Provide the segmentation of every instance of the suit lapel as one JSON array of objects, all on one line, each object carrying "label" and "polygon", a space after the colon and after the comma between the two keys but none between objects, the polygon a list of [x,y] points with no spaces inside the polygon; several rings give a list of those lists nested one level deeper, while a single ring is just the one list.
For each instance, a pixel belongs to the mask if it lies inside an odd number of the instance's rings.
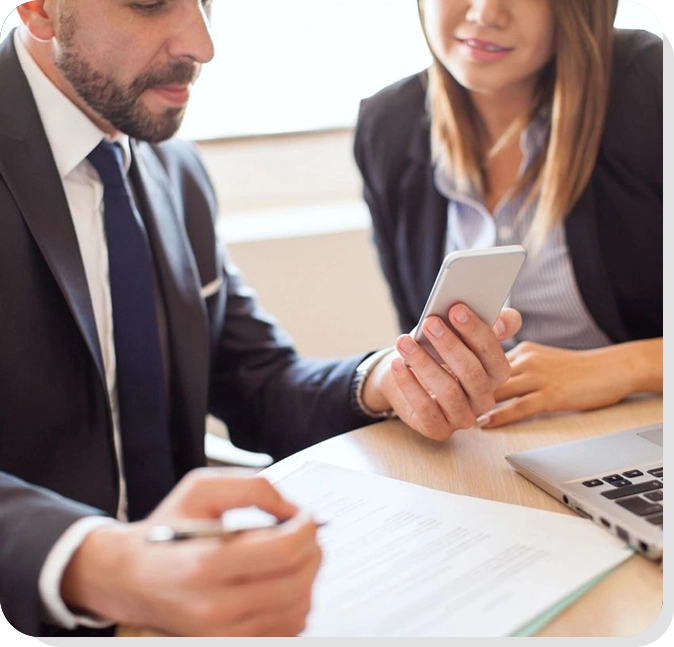
[{"label": "suit lapel", "polygon": [[[201,434],[201,442],[193,446],[203,454],[203,431],[207,404],[209,365],[209,327],[205,305],[200,295],[201,281],[185,228],[180,209],[172,196],[171,180],[151,147],[147,144],[132,142],[133,161],[131,176],[152,248],[163,298],[168,326],[171,363],[173,410],[178,417],[176,424],[186,425],[197,435]],[[178,456],[191,466],[203,463],[203,457],[199,456]],[[192,451],[186,447],[181,447],[182,452]],[[184,427],[180,432],[184,437]]]},{"label": "suit lapel", "polygon": [[0,64],[6,84],[2,91],[14,97],[10,111],[0,115],[0,173],[15,201],[43,257],[62,293],[83,336],[101,379],[105,383],[103,363],[87,280],[73,223],[61,181],[29,87],[18,62],[10,35],[0,50]]},{"label": "suit lapel", "polygon": [[435,189],[433,166],[431,162],[430,137],[428,119],[424,112],[424,117],[418,120],[416,128],[411,138],[408,153],[409,163],[400,180],[401,212],[400,222],[402,225],[401,238],[398,242],[397,252],[407,255],[407,263],[401,264],[403,271],[402,281],[410,302],[415,304],[416,312],[412,314],[415,323],[421,313],[444,256],[447,224],[447,214],[448,200]]}]

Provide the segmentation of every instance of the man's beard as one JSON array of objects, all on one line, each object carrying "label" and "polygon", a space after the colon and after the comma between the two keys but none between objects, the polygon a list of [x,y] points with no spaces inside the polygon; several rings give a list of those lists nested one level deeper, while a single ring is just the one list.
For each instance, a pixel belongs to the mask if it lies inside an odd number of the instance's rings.
[{"label": "man's beard", "polygon": [[56,59],[56,65],[86,104],[99,114],[116,129],[132,137],[149,142],[159,142],[172,137],[180,127],[185,111],[185,106],[166,109],[162,114],[154,115],[142,104],[140,97],[145,90],[159,86],[188,84],[194,81],[197,75],[197,64],[186,61],[177,62],[163,69],[148,72],[138,77],[129,85],[125,86],[118,83],[113,77],[95,69],[80,55],[73,43],[73,35],[76,28],[73,16],[62,23],[61,48]]}]

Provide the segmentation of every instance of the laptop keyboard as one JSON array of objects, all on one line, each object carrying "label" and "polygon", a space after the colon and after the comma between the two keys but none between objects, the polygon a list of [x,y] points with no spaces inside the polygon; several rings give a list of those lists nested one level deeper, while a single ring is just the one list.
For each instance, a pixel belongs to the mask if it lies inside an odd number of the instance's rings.
[{"label": "laptop keyboard", "polygon": [[601,478],[597,478],[582,482],[584,486],[590,488],[611,485],[612,489],[600,492],[602,496],[614,501],[623,508],[641,517],[656,526],[663,527],[663,466],[644,471],[638,470],[629,470],[620,474],[611,474]]}]

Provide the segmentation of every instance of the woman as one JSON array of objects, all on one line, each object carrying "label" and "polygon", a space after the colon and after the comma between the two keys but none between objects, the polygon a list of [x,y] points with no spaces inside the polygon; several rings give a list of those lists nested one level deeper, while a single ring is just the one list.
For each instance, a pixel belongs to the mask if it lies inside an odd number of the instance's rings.
[{"label": "woman", "polygon": [[513,374],[497,393],[498,406],[478,421],[487,429],[542,412],[591,409],[611,404],[638,392],[662,392],[663,373],[662,186],[662,40],[645,32],[613,29],[618,0],[419,0],[421,23],[433,58],[430,69],[386,88],[362,102],[356,131],[355,156],[364,180],[364,196],[371,210],[375,242],[403,332],[415,326],[444,255],[456,249],[522,243],[531,251],[511,296],[510,305],[522,312],[524,323],[508,354]]}]

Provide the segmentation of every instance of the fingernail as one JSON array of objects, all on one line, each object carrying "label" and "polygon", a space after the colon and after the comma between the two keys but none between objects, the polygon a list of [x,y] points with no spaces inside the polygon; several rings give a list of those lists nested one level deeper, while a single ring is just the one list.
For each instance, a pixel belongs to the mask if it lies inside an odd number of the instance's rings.
[{"label": "fingernail", "polygon": [[445,328],[439,320],[434,318],[426,322],[425,326],[425,330],[433,336],[437,338],[441,337],[445,333]]},{"label": "fingernail", "polygon": [[393,372],[397,373],[401,371],[404,364],[402,359],[400,358],[396,358],[391,362],[390,367]]},{"label": "fingernail", "polygon": [[476,425],[479,427],[483,427],[489,424],[491,417],[489,414],[481,414],[476,420]]},{"label": "fingernail", "polygon": [[407,354],[413,353],[416,349],[416,345],[413,339],[406,335],[401,337],[399,341],[398,346],[400,350]]},{"label": "fingernail", "polygon": [[451,313],[455,321],[461,324],[464,324],[468,322],[469,318],[468,312],[464,306],[460,306]]},{"label": "fingernail", "polygon": [[494,326],[494,331],[496,335],[500,337],[505,335],[506,331],[506,326],[504,322],[500,319],[498,319]]}]

